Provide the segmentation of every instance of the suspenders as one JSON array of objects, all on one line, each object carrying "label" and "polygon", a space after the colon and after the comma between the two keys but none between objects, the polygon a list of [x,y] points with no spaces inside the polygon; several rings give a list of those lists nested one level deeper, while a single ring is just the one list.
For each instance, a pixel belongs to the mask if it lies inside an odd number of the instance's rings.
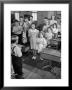
[{"label": "suspenders", "polygon": [[14,50],[16,46],[15,45],[12,49],[12,54],[15,55],[15,54]]}]

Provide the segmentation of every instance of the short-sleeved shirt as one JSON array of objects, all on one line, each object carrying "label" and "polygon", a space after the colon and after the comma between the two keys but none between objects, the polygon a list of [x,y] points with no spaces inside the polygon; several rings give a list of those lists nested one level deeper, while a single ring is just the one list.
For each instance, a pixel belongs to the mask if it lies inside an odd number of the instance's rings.
[{"label": "short-sleeved shirt", "polygon": [[18,56],[16,57],[21,57],[22,56],[21,47],[17,46],[19,45],[14,44],[13,47],[14,48],[13,51],[13,55]]}]

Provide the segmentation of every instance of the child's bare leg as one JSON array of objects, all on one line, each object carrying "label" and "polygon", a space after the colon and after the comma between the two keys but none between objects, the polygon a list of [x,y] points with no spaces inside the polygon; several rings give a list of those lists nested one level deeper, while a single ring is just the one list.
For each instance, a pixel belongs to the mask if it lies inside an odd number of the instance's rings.
[{"label": "child's bare leg", "polygon": [[36,59],[36,50],[33,50],[33,55],[32,59]]}]

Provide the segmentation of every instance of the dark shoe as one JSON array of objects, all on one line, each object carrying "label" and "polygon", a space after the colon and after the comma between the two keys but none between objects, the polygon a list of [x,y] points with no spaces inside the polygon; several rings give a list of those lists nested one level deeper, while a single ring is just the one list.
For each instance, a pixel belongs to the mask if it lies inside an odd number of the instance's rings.
[{"label": "dark shoe", "polygon": [[18,79],[23,79],[25,78],[21,75],[16,75],[15,78]]}]

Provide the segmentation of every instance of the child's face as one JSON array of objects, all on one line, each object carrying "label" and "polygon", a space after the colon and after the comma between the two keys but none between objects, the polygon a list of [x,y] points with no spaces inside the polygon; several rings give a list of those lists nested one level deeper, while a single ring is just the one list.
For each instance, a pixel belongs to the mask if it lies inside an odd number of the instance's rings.
[{"label": "child's face", "polygon": [[28,22],[28,18],[27,19],[26,17],[25,22]]},{"label": "child's face", "polygon": [[49,20],[48,19],[44,19],[44,23],[47,24],[45,23]]},{"label": "child's face", "polygon": [[20,18],[20,21],[23,22],[23,18]]},{"label": "child's face", "polygon": [[33,20],[33,17],[30,17],[30,20]]},{"label": "child's face", "polygon": [[49,24],[49,20],[47,20],[46,22],[47,26]]},{"label": "child's face", "polygon": [[54,23],[54,28],[56,28],[56,25]]},{"label": "child's face", "polygon": [[32,29],[35,29],[35,24],[32,24],[31,28],[32,26]]},{"label": "child's face", "polygon": [[50,27],[48,30],[49,34],[51,31]]}]

